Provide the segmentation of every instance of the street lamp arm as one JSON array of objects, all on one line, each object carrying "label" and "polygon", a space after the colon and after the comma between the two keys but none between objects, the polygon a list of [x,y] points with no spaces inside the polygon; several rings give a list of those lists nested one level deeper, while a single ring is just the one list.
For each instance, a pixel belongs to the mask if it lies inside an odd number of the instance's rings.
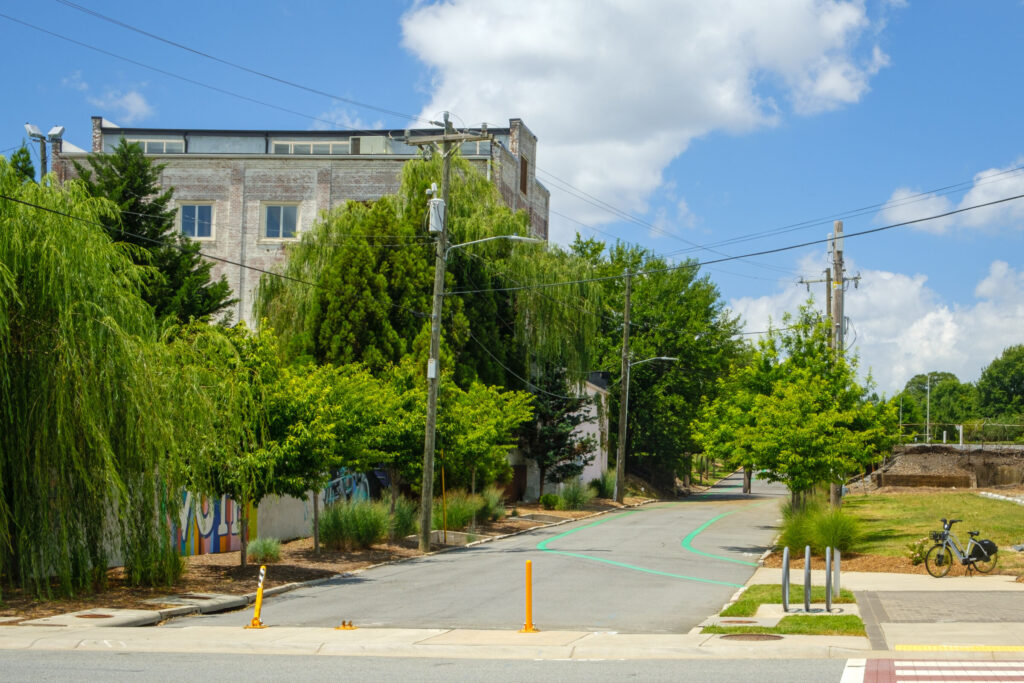
[{"label": "street lamp arm", "polygon": [[445,256],[452,251],[456,249],[484,242],[502,239],[512,241],[516,241],[532,243],[545,243],[543,239],[514,235],[498,235],[453,245],[449,245],[445,251]]}]

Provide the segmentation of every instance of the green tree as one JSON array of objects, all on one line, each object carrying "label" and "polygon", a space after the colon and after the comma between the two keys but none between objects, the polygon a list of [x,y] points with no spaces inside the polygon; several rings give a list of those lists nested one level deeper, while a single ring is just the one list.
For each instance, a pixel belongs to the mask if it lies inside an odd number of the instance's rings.
[{"label": "green tree", "polygon": [[535,375],[536,385],[533,389],[535,409],[534,421],[522,431],[521,444],[528,455],[538,466],[542,490],[547,482],[555,483],[578,477],[595,456],[596,440],[591,436],[584,437],[577,433],[577,427],[593,420],[588,410],[592,403],[589,398],[565,396],[569,384],[566,380],[564,369],[549,366]]},{"label": "green tree", "polygon": [[[687,476],[692,460],[687,454],[697,449],[688,426],[698,412],[702,397],[713,397],[718,389],[717,380],[728,372],[730,365],[743,354],[738,319],[727,310],[714,283],[692,263],[671,267],[661,258],[640,247],[618,244],[606,249],[602,242],[577,238],[571,249],[576,256],[590,263],[593,277],[610,278],[603,281],[603,305],[598,346],[601,367],[618,375],[621,367],[622,319],[625,294],[623,274],[627,269],[635,274],[632,279],[630,344],[633,361],[661,356],[678,358],[671,362],[660,361],[635,365],[631,373],[626,456],[627,471],[642,475],[658,488],[672,491],[676,476]],[[611,433],[617,435],[621,385],[617,382],[612,386]]]},{"label": "green tree", "polygon": [[119,207],[120,213],[105,217],[103,222],[112,240],[131,245],[130,254],[137,265],[148,267],[144,299],[153,307],[158,318],[169,317],[179,322],[186,322],[191,318],[206,321],[232,304],[231,291],[225,279],[211,281],[212,263],[201,257],[199,244],[184,237],[176,229],[176,214],[171,205],[173,190],[160,191],[159,177],[164,165],[153,164],[143,153],[141,147],[123,138],[111,154],[90,154],[86,165],[74,162],[77,172],[92,196],[110,199]]},{"label": "green tree", "polygon": [[30,153],[24,141],[20,148],[11,155],[9,162],[12,169],[15,173],[21,176],[24,182],[33,182],[35,178],[35,170]]},{"label": "green tree", "polygon": [[994,417],[1015,419],[1024,413],[1024,345],[1016,345],[1005,348],[1001,355],[984,368],[977,383],[979,407],[986,417]]},{"label": "green tree", "polygon": [[808,306],[803,307],[797,319],[785,315],[783,332],[772,331],[760,344],[751,362],[738,367],[714,400],[707,403],[694,425],[695,436],[705,452],[731,463],[764,471],[770,480],[786,482],[797,505],[807,491],[818,483],[841,484],[850,474],[880,459],[896,438],[896,415],[892,403],[872,403],[863,399],[867,392],[855,382],[855,361],[838,360],[829,346],[827,323]]},{"label": "green tree", "polygon": [[192,429],[204,412],[180,391],[177,356],[158,337],[153,311],[140,297],[140,272],[95,223],[117,216],[117,206],[90,198],[81,184],[72,182],[56,187],[25,182],[21,172],[0,158],[0,193],[26,203],[0,200],[0,577],[45,597],[55,576],[61,593],[70,596],[104,582],[111,538],[124,563],[128,580],[134,583],[171,583],[180,573],[182,565],[165,522],[181,483],[181,454],[202,448],[205,432]]}]

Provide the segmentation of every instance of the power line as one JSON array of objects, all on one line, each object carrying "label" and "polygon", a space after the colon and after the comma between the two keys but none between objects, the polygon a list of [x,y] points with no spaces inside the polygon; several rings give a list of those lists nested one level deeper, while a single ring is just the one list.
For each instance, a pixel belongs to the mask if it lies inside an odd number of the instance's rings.
[{"label": "power line", "polygon": [[61,4],[161,42],[202,57],[269,80],[314,94],[340,101],[362,108],[372,110],[413,121],[427,121],[419,117],[365,103],[323,91],[282,78],[274,76],[216,56],[160,36],[144,30],[68,0],[56,0]]},{"label": "power line", "polygon": [[[330,291],[327,287],[282,273],[268,270],[229,259],[223,258],[199,251],[199,255],[209,259],[267,275],[290,281],[324,291]],[[107,229],[107,226],[102,223],[23,200],[0,194],[0,199],[6,200],[88,224]],[[127,231],[121,229],[121,234],[129,236],[163,246],[167,246],[185,252],[186,248],[176,244],[171,244],[146,236]],[[386,302],[389,306],[421,318],[429,318],[428,314],[394,303]]]},{"label": "power line", "polygon": [[[844,233],[844,238],[851,238],[873,234],[898,228],[939,219],[966,212],[1024,198],[1024,193],[983,203],[956,209],[926,217],[896,223],[851,233]],[[656,274],[691,267],[697,268],[718,263],[751,257],[778,253],[829,242],[833,238],[830,236],[823,239],[813,240],[791,245],[712,260],[635,272],[634,275]],[[537,284],[528,286],[479,290],[464,290],[451,292],[448,294],[468,294],[493,291],[513,291],[532,288],[545,288],[592,282],[606,281],[624,278],[624,274],[567,281]]]},{"label": "power line", "polygon": [[479,346],[501,367],[510,375],[520,380],[526,386],[532,390],[557,398],[565,400],[579,401],[581,402],[590,400],[590,397],[573,397],[556,394],[545,390],[514,372],[500,361],[494,354],[467,329],[468,336]]},{"label": "power line", "polygon": [[249,102],[329,125],[339,131],[353,131],[354,129],[338,127],[336,122],[307,114],[257,99],[199,81],[159,68],[132,59],[49,30],[0,12],[0,17],[76,45],[160,74],[194,85]]}]

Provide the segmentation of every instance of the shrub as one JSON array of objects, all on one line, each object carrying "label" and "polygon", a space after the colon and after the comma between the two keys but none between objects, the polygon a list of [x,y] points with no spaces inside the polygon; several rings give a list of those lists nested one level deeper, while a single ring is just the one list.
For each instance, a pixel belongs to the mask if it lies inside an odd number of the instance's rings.
[{"label": "shrub", "polygon": [[492,486],[485,489],[481,495],[483,502],[483,506],[481,512],[481,516],[492,522],[500,519],[504,517],[506,513],[506,509],[504,503],[504,491],[495,486]]},{"label": "shrub", "polygon": [[[485,505],[481,495],[472,494],[459,490],[448,492],[446,497],[447,519],[447,529],[452,530],[461,530],[469,525],[475,514],[479,514]],[[432,520],[433,529],[443,529],[444,517],[444,501],[435,498]]]},{"label": "shrub", "polygon": [[606,469],[599,477],[590,481],[589,485],[595,493],[596,497],[601,498],[609,499],[614,497],[615,479],[616,475],[614,469]]},{"label": "shrub", "polygon": [[783,523],[779,541],[779,547],[789,547],[794,556],[801,554],[805,546],[810,545],[814,554],[823,554],[826,547],[831,547],[845,553],[856,549],[863,537],[859,521],[854,517],[840,509],[823,508],[816,504],[808,504],[801,510],[783,508]]},{"label": "shrub", "polygon": [[927,538],[923,538],[906,546],[908,550],[908,556],[913,565],[919,565],[924,562],[926,553],[930,546],[931,541]]},{"label": "shrub", "polygon": [[817,552],[822,554],[827,546],[845,553],[855,549],[864,537],[859,521],[853,516],[839,508],[833,508],[812,514],[811,534],[812,548]]},{"label": "shrub", "polygon": [[356,549],[367,548],[385,539],[389,528],[389,516],[387,507],[382,503],[363,500],[359,501],[337,503],[326,508],[320,518],[320,538],[326,547],[334,549]]},{"label": "shrub", "polygon": [[276,562],[280,560],[280,540],[273,538],[258,538],[248,543],[246,551],[247,559],[260,564],[267,563]]},{"label": "shrub", "polygon": [[551,510],[555,509],[559,502],[559,496],[552,493],[547,493],[540,496],[540,505],[545,509]]},{"label": "shrub", "polygon": [[396,501],[394,513],[390,519],[390,533],[392,538],[402,538],[416,533],[418,529],[418,524],[417,520],[418,512],[418,507],[414,502],[400,496]]},{"label": "shrub", "polygon": [[577,478],[564,484],[558,501],[557,508],[561,510],[579,510],[584,508],[593,498],[594,494],[588,487],[584,486],[581,480]]}]

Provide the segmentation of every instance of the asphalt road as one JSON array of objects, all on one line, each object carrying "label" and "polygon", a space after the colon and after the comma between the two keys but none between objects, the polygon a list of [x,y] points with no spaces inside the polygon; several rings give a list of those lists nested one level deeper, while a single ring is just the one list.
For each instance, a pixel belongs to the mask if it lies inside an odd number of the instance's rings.
[{"label": "asphalt road", "polygon": [[606,681],[701,681],[705,683],[734,683],[738,681],[776,680],[813,683],[840,680],[846,660],[732,660],[542,661],[467,659],[441,659],[267,655],[76,652],[0,651],[0,668],[4,681],[184,681],[227,680],[268,681],[357,679],[367,681],[417,681],[446,683],[454,680],[487,682],[556,680],[564,683]]},{"label": "asphalt road", "polygon": [[[526,559],[533,565],[533,622],[538,629],[613,631],[628,633],[685,633],[719,609],[754,572],[756,559],[772,541],[785,487],[757,481],[751,496],[741,494],[741,476],[733,475],[706,494],[678,502],[657,504],[531,532],[487,544],[371,569],[350,577],[268,598],[263,605],[262,622],[280,626],[335,626],[346,620],[364,627],[506,629],[522,627],[524,620],[524,571]],[[165,626],[244,625],[252,618],[251,610],[176,619]]]}]

